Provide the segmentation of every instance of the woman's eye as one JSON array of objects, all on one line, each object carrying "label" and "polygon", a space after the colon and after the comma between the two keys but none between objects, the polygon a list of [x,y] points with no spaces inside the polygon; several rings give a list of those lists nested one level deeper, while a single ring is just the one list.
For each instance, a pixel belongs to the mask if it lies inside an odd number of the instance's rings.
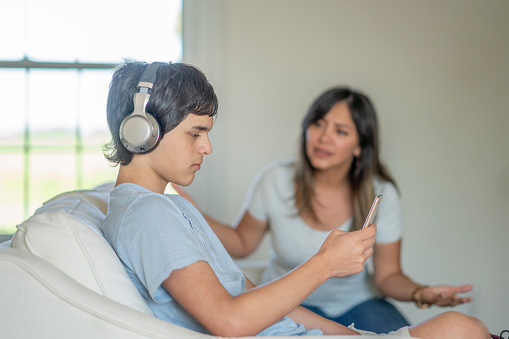
[{"label": "woman's eye", "polygon": [[342,129],[338,130],[337,131],[336,130],[337,134],[342,135],[347,135],[347,132],[344,130],[340,130]]},{"label": "woman's eye", "polygon": [[317,127],[322,127],[322,125],[323,125],[321,121],[315,121],[313,125]]}]

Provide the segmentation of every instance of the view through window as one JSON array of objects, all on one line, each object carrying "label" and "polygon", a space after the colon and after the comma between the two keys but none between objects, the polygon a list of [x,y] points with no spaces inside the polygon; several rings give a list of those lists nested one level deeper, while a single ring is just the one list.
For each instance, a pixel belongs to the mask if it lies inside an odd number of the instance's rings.
[{"label": "view through window", "polygon": [[0,95],[2,123],[0,127],[0,235],[13,233],[16,226],[31,214],[45,201],[59,193],[76,189],[90,189],[103,183],[114,181],[118,168],[109,166],[102,153],[103,146],[109,139],[106,121],[106,99],[113,68],[125,60],[158,61],[182,61],[181,24],[181,0],[148,0],[144,1],[120,0],[101,1],[90,0],[81,4],[60,0],[25,0],[11,2],[0,11],[0,29],[3,33],[0,37]]}]

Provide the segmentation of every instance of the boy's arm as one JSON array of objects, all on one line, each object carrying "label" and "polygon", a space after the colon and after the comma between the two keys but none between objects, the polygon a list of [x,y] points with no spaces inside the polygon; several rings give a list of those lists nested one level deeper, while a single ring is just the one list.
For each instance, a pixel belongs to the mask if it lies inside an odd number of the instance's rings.
[{"label": "boy's arm", "polygon": [[[331,320],[324,318],[309,310],[301,306],[296,307],[288,316],[293,319],[297,323],[301,323],[308,329],[318,328],[326,335],[359,335],[359,333]],[[257,287],[246,277],[246,288],[249,289]]]},{"label": "boy's arm", "polygon": [[[204,261],[198,261],[186,267],[172,271],[169,277],[163,282],[163,286],[178,302],[185,309],[215,336],[234,337],[253,336],[280,320],[300,304],[300,302],[327,278],[317,270],[306,274],[306,268],[294,271],[299,279],[292,279],[287,276],[275,282],[253,289],[234,297],[225,289],[208,263]],[[294,285],[292,281],[284,282],[284,278],[302,282]],[[314,281],[309,281],[305,278],[315,276]]]},{"label": "boy's arm", "polygon": [[338,323],[320,316],[317,314],[301,306],[299,306],[287,316],[291,318],[297,323],[303,324],[306,328],[310,329],[315,328],[321,329],[324,335],[359,335],[359,333],[344,326]]},{"label": "boy's arm", "polygon": [[[162,285],[189,313],[214,335],[235,337],[246,336],[253,336],[291,313],[299,321],[305,320],[307,324],[312,326],[317,323],[317,318],[310,320],[303,319],[310,316],[308,312],[302,310],[292,313],[312,292],[328,279],[332,277],[350,275],[362,271],[366,259],[371,256],[376,232],[376,225],[365,229],[353,232],[331,231],[318,252],[307,261],[286,275],[272,282],[250,290],[234,297],[225,289],[208,263],[204,261],[199,261],[180,269],[174,270]],[[331,322],[324,328],[325,332],[331,331]]]}]

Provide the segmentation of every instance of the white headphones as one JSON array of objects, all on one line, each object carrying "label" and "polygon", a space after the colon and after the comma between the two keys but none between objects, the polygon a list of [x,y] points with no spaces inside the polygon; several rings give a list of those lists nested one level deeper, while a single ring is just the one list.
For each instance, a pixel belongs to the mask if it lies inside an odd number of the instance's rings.
[{"label": "white headphones", "polygon": [[141,154],[149,152],[155,148],[161,139],[161,129],[159,124],[155,117],[151,114],[146,112],[146,107],[150,97],[150,92],[155,81],[158,68],[164,63],[158,62],[154,62],[149,65],[140,77],[137,87],[139,90],[134,96],[134,111],[124,118],[120,126],[120,139],[125,148],[132,153]]}]

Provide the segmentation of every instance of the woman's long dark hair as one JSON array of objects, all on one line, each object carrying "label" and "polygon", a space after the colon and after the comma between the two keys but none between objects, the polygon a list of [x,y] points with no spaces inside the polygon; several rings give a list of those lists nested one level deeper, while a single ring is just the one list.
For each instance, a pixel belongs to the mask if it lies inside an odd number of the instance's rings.
[{"label": "woman's long dark hair", "polygon": [[308,127],[324,117],[335,104],[342,102],[347,103],[359,137],[359,144],[362,150],[360,156],[353,160],[349,173],[352,194],[353,218],[352,229],[360,229],[372,203],[374,196],[373,180],[375,177],[381,180],[390,182],[396,186],[395,182],[379,159],[378,124],[375,109],[368,97],[364,94],[346,87],[336,87],[326,91],[313,102],[302,122],[301,127],[299,159],[294,179],[296,189],[295,194],[296,206],[301,216],[309,215],[316,221],[320,222],[312,206],[311,201],[314,194],[314,170],[306,152],[306,131]]}]

